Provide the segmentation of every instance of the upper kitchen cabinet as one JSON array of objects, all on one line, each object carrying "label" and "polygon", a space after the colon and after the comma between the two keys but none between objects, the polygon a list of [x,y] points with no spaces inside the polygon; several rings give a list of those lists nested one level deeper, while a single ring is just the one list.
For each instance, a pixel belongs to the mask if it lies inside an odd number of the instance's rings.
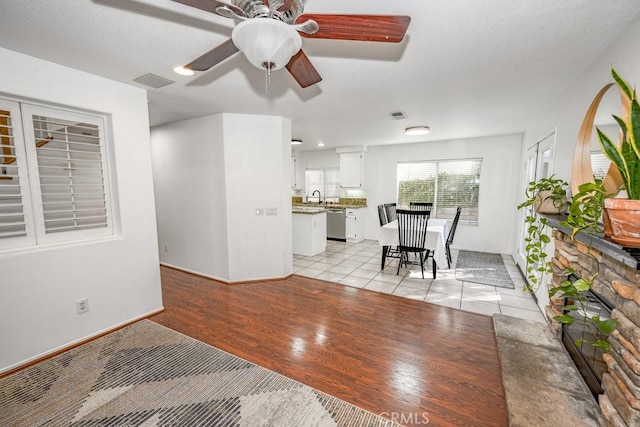
[{"label": "upper kitchen cabinet", "polygon": [[364,168],[364,153],[361,152],[340,153],[340,185],[344,188],[363,188]]}]

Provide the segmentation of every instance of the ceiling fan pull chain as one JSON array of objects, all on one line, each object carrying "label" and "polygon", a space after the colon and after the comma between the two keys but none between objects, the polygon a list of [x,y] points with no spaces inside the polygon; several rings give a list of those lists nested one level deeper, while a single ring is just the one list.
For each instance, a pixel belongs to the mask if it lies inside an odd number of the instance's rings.
[{"label": "ceiling fan pull chain", "polygon": [[266,75],[265,73],[266,85],[265,92],[268,96],[269,90],[271,73],[271,70],[273,63],[269,62],[268,61],[265,65]]}]

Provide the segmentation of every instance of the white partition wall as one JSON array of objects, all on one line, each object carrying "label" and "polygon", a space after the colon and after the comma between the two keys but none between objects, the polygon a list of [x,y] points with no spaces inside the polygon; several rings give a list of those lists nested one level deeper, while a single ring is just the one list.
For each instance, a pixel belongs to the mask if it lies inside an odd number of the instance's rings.
[{"label": "white partition wall", "polygon": [[233,282],[283,277],[292,273],[291,178],[290,120],[279,117],[231,114],[219,114],[160,126],[152,128],[152,140],[160,257],[162,263],[224,281]]},{"label": "white partition wall", "polygon": [[[105,116],[111,173],[114,232],[112,236],[62,243],[50,243],[15,250],[0,242],[0,373],[89,337],[162,309],[150,148],[146,91],[0,48],[0,63],[12,65],[0,68],[0,97],[99,114]],[[76,301],[85,298],[89,300],[89,311],[80,315],[76,310]]]}]

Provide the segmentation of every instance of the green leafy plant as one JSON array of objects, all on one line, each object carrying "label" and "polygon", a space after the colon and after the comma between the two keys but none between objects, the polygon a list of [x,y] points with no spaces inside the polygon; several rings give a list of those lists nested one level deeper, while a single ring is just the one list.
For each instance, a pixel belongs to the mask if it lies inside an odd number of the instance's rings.
[{"label": "green leafy plant", "polygon": [[[613,332],[617,326],[617,321],[614,319],[601,319],[599,315],[591,315],[587,306],[588,301],[587,294],[598,273],[595,273],[590,279],[579,279],[575,281],[566,280],[549,290],[549,296],[550,298],[559,293],[567,299],[569,303],[563,307],[564,314],[556,316],[552,318],[560,323],[570,325],[576,322],[576,317],[568,313],[574,311],[579,313],[578,319],[581,323],[584,330],[589,332],[593,337],[592,346],[608,351],[610,345],[606,340],[606,336]],[[571,269],[567,269],[562,272],[563,275],[569,276],[575,272]],[[579,347],[583,344],[583,340],[579,339],[574,342]]]},{"label": "green leafy plant", "polygon": [[572,201],[568,209],[568,216],[566,220],[561,222],[561,225],[572,228],[571,238],[573,238],[577,232],[582,231],[590,233],[600,233],[604,230],[601,221],[600,223],[604,207],[604,200],[609,197],[613,196],[613,194],[608,194],[601,179],[592,183],[585,183],[579,186],[579,192],[573,195]]},{"label": "green leafy plant", "polygon": [[548,224],[548,219],[537,214],[535,208],[545,200],[550,199],[555,207],[561,211],[567,206],[566,193],[569,186],[565,181],[556,178],[553,176],[530,182],[525,191],[526,200],[518,205],[518,209],[528,208],[528,213],[525,219],[526,228],[525,233],[526,272],[529,283],[534,291],[543,283],[545,275],[552,273],[551,262],[545,250],[547,245],[551,240],[546,231]]},{"label": "green leafy plant", "polygon": [[569,187],[566,182],[553,176],[546,178],[542,178],[537,181],[530,181],[525,191],[526,200],[519,205],[517,209],[521,209],[525,207],[530,207],[534,210],[546,200],[550,200],[555,208],[561,211],[567,206],[566,194]]},{"label": "green leafy plant", "polygon": [[635,89],[632,90],[630,86],[611,67],[611,72],[616,84],[631,102],[630,114],[628,121],[614,115],[622,133],[622,139],[619,147],[605,134],[599,128],[597,131],[601,148],[606,157],[614,163],[620,172],[622,176],[624,188],[626,190],[628,198],[632,200],[640,200],[640,107]]}]

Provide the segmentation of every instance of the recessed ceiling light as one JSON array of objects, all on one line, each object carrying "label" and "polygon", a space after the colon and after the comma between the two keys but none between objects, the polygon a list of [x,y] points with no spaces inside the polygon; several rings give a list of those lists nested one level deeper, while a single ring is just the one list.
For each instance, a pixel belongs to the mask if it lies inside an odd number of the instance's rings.
[{"label": "recessed ceiling light", "polygon": [[196,73],[192,70],[187,68],[185,68],[181,66],[176,66],[178,67],[173,68],[173,71],[178,74],[186,76],[192,76]]},{"label": "recessed ceiling light", "polygon": [[302,144],[302,140],[298,139],[292,139],[291,142],[292,145],[300,145]]},{"label": "recessed ceiling light", "polygon": [[322,147],[326,145],[325,144],[321,142],[317,144],[318,147]]},{"label": "recessed ceiling light", "polygon": [[411,136],[425,135],[429,133],[431,129],[427,126],[415,126],[413,127],[409,127],[405,129],[405,134]]}]

